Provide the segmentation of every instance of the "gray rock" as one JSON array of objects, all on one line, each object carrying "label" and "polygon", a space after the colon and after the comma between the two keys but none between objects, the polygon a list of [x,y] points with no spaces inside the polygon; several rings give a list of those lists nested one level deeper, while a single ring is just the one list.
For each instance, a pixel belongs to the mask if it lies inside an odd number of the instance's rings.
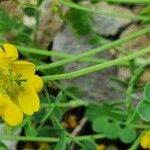
[{"label": "gray rock", "polygon": [[[93,26],[94,31],[101,35],[108,36],[115,36],[118,32],[120,29],[124,27],[130,23],[131,23],[131,20],[127,18],[115,17],[108,16],[99,14],[94,13],[96,14],[92,14]],[[121,13],[125,15],[133,15],[133,14],[129,9],[119,6],[115,5],[111,5],[105,2],[100,2],[94,5],[90,5],[92,4],[85,2],[82,3],[85,7],[89,7],[96,10],[100,10],[101,11],[106,13],[104,14],[111,13]]]},{"label": "gray rock", "polygon": [[[17,145],[18,141],[6,140],[1,140],[2,144],[3,142],[9,150],[17,150]],[[1,123],[0,124],[0,136],[6,136],[5,130],[6,130],[5,124]],[[13,134],[16,136],[18,136],[20,134],[21,130],[20,129],[18,130]]]},{"label": "gray rock", "polygon": [[[112,82],[111,77],[116,75],[117,73],[116,69],[114,68],[113,68],[105,70],[99,71],[82,76],[74,79],[68,80],[61,80],[62,85],[66,87],[72,86],[76,86],[77,87],[81,90],[83,99],[87,99],[92,100],[101,101],[105,99],[113,99],[121,97],[121,93],[117,92],[115,88],[114,82]],[[93,48],[88,42],[88,37],[84,37],[80,38],[75,36],[69,29],[70,28],[65,28],[55,36],[53,44],[53,50],[64,53],[78,55],[76,54],[82,53]],[[80,61],[72,63],[65,65],[64,69],[65,71],[66,72],[70,72],[93,65],[91,63],[79,62]],[[111,59],[112,57],[108,51],[102,53],[95,56],[97,58],[109,58]],[[56,61],[56,59],[53,60]]]},{"label": "gray rock", "polygon": [[40,8],[39,26],[38,29],[37,34],[37,38],[36,40],[38,44],[39,42],[39,46],[43,48],[47,48],[52,41],[55,35],[60,29],[63,24],[63,22],[58,13],[54,12],[52,9],[52,2],[48,0],[45,0],[42,4]]}]

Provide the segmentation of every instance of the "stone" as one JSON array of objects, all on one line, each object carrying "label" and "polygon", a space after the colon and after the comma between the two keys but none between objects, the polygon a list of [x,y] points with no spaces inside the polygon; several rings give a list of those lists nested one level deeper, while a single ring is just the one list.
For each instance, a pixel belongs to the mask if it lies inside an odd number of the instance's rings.
[{"label": "stone", "polygon": [[[122,48],[128,52],[134,52],[142,49],[148,47],[150,47],[150,37],[148,35],[144,35],[142,36],[141,36],[122,45]],[[141,29],[141,26],[135,24],[131,24],[129,27],[124,30],[124,32],[122,32],[121,37],[124,37],[128,35]],[[124,67],[120,67],[122,68],[119,68],[118,73],[121,78],[126,79],[130,78],[131,75],[128,68]],[[146,68],[143,74],[140,79],[140,86],[142,83],[142,85],[149,81],[150,81],[150,77],[149,75],[150,71],[150,67],[146,67]],[[146,59],[148,60],[150,56],[150,55],[146,55],[142,57],[141,60],[146,60]],[[124,54],[119,53],[118,55],[117,53],[117,57],[120,57],[124,55]]]},{"label": "stone", "polygon": [[[8,140],[1,140],[1,142],[5,144],[9,150],[17,150],[17,145],[18,141]],[[0,124],[0,136],[6,136],[6,134],[5,131],[6,133],[6,128],[5,124],[1,123]],[[19,130],[16,130],[14,134],[14,136],[19,136],[21,132],[20,128]]]},{"label": "stone", "polygon": [[39,43],[39,47],[43,48],[47,48],[51,43],[52,42],[55,35],[55,34],[59,31],[63,24],[63,20],[62,20],[57,12],[54,12],[51,5],[52,5],[51,1],[47,0],[45,0],[42,4],[40,8],[40,12],[39,25],[37,33],[37,37],[36,42]]},{"label": "stone", "polygon": [[[120,91],[119,94],[115,88],[117,87],[113,81],[112,82],[111,78],[116,75],[117,72],[115,68],[111,68],[105,70],[94,72],[77,78],[66,80],[60,80],[61,84],[65,87],[70,87],[74,86],[79,88],[81,90],[82,96],[83,99],[87,99],[93,101],[100,101],[108,99],[113,99],[121,97],[122,93]],[[91,46],[88,42],[88,38],[87,36],[83,37],[78,37],[67,27],[65,27],[55,36],[52,49],[58,52],[76,55],[82,53],[83,53],[92,48],[95,46]],[[93,65],[92,63],[82,62],[77,61],[79,62],[76,62],[70,63],[64,66],[64,70],[66,73],[81,69],[89,66]],[[112,59],[112,55],[107,51],[102,53],[95,56],[97,58],[107,58]],[[58,61],[57,60],[53,58],[54,61]]]},{"label": "stone", "polygon": [[[108,36],[115,36],[120,30],[121,29],[125,27],[129,24],[131,23],[131,19],[125,18],[117,17],[102,15],[97,13],[93,13],[92,16],[93,26],[93,30],[97,33],[101,35]],[[88,4],[84,4],[84,6],[89,6],[94,9],[97,10],[104,11],[102,12],[114,13],[118,13],[123,12],[121,13],[126,14],[133,15],[132,11],[124,7],[116,5],[112,5],[105,2],[99,2],[94,5]]]}]

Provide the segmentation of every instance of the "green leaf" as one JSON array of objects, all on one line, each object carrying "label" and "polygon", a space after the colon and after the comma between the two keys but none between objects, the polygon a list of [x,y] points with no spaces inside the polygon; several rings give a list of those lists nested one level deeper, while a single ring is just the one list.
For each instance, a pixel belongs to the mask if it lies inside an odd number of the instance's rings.
[{"label": "green leaf", "polygon": [[81,97],[81,91],[78,87],[74,86],[70,86],[66,88],[65,91],[69,93],[68,94],[78,97]]},{"label": "green leaf", "polygon": [[111,122],[112,123],[107,123],[104,128],[103,130],[103,134],[108,138],[111,139],[115,139],[119,137],[119,133],[120,127],[118,124]]},{"label": "green leaf", "polygon": [[0,20],[3,21],[1,20],[5,21],[9,21],[10,19],[10,18],[7,12],[4,10],[0,8]]},{"label": "green leaf", "polygon": [[147,83],[144,89],[144,95],[145,101],[146,99],[149,103],[150,101],[150,82],[148,83]]},{"label": "green leaf", "polygon": [[108,124],[109,120],[108,122],[108,117],[102,116],[104,117],[99,117],[94,120],[93,119],[92,127],[95,132],[102,132],[103,131],[106,124]]},{"label": "green leaf", "polygon": [[67,142],[66,140],[67,140],[65,133],[65,131],[62,131],[61,136],[60,134],[60,139],[56,146],[54,150],[66,150],[66,146]]},{"label": "green leaf", "polygon": [[[35,123],[40,123],[45,116],[46,113],[47,115],[47,109],[41,107],[40,113],[36,113],[34,116],[34,118],[33,118]],[[48,104],[47,103],[47,105],[48,105]]]},{"label": "green leaf", "polygon": [[81,36],[86,35],[90,33],[91,33],[92,29],[92,21],[89,13],[83,11],[79,11],[75,9],[71,9],[68,13],[67,18],[68,22],[73,28],[77,34]]},{"label": "green leaf", "polygon": [[8,148],[4,143],[0,142],[0,150],[10,150]]},{"label": "green leaf", "polygon": [[37,135],[37,132],[35,128],[33,127],[32,123],[31,118],[28,117],[27,120],[27,122],[25,126],[25,132],[26,136],[28,136],[33,137]]},{"label": "green leaf", "polygon": [[101,105],[90,105],[88,106],[85,114],[88,119],[88,120],[92,121],[96,119],[94,118],[98,118],[100,116],[105,116],[109,115],[109,111],[113,108],[109,105],[107,104],[103,104]]},{"label": "green leaf", "polygon": [[141,119],[145,121],[150,121],[150,103],[145,100],[143,100],[139,102],[137,106],[137,112]]},{"label": "green leaf", "polygon": [[0,24],[0,31],[4,31],[2,32],[6,31],[5,32],[11,31],[10,30],[12,27],[12,25],[8,22],[1,21]]},{"label": "green leaf", "polygon": [[122,128],[119,133],[120,140],[124,143],[130,143],[134,141],[137,135],[135,130],[131,128],[127,127],[123,128]]},{"label": "green leaf", "polygon": [[123,143],[130,143],[134,141],[137,135],[135,130],[131,128],[127,127],[123,127],[125,128],[120,129],[119,135],[120,139]]},{"label": "green leaf", "polygon": [[105,104],[97,105],[93,105],[95,104],[87,106],[87,109],[85,114],[89,121],[92,121],[96,119],[94,118],[97,118],[101,116],[101,117],[104,116],[109,116],[107,117],[112,118],[116,120],[122,121],[126,119],[126,113],[122,112],[122,110],[118,109],[111,105],[107,103],[103,103]]},{"label": "green leaf", "polygon": [[96,145],[94,141],[84,141],[82,145],[82,148],[79,150],[96,150]]},{"label": "green leaf", "polygon": [[38,0],[37,2],[37,6],[40,6],[44,0]]},{"label": "green leaf", "polygon": [[101,0],[90,0],[92,4],[93,3],[94,4],[99,2]]},{"label": "green leaf", "polygon": [[29,7],[25,7],[24,10],[23,10],[26,15],[31,16],[31,17],[36,15],[37,11],[35,7],[34,9],[34,6],[27,6]]},{"label": "green leaf", "polygon": [[[149,17],[150,15],[150,6],[146,7],[145,7],[140,14],[145,17]],[[143,23],[148,24],[150,23],[150,18],[146,18],[148,19],[144,19],[143,22]]]}]

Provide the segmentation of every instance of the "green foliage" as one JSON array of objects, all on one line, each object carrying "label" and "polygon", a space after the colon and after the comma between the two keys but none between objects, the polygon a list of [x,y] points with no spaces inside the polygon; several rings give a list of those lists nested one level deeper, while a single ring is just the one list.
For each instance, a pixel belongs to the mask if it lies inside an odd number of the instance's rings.
[{"label": "green foliage", "polygon": [[0,142],[0,150],[10,150],[8,148],[4,143]]},{"label": "green foliage", "polygon": [[35,7],[34,8],[34,4],[33,6],[31,5],[26,7],[23,9],[23,10],[25,14],[31,17],[32,17],[36,16],[38,12],[37,11]]},{"label": "green foliage", "polygon": [[[0,10],[0,39],[2,41],[8,41],[12,42],[16,44],[27,45],[25,44],[32,45],[32,41],[29,36],[29,33],[33,32],[32,31],[30,28],[25,26],[21,20],[21,19],[18,18],[14,16],[9,15],[5,10],[1,9]],[[25,32],[28,30],[29,32]]]},{"label": "green foliage", "polygon": [[150,6],[145,7],[142,11],[141,14],[141,15],[146,17],[148,18],[144,20],[143,23],[146,24],[150,24],[150,17],[149,19],[150,13]]},{"label": "green foliage", "polygon": [[[15,128],[7,126],[7,133],[9,133],[7,137],[0,136],[0,139],[11,139],[19,140],[17,136],[11,135],[11,133],[23,128],[24,134],[21,140],[27,141],[31,140],[36,141],[52,142],[54,144],[50,144],[50,149],[57,150],[69,150],[71,146],[75,144],[79,150],[96,150],[96,143],[99,142],[107,141],[107,139],[111,140],[120,141],[126,144],[130,144],[135,147],[139,144],[138,137],[144,130],[149,130],[150,114],[150,83],[147,83],[144,89],[140,87],[140,92],[144,92],[144,99],[139,101],[135,106],[134,101],[134,94],[137,89],[140,78],[144,70],[150,63],[144,59],[138,60],[137,58],[150,52],[150,48],[146,48],[131,54],[126,53],[126,56],[112,60],[107,60],[104,62],[99,63],[87,68],[71,73],[64,73],[63,65],[79,60],[87,62],[88,59],[91,59],[92,55],[115,47],[121,51],[122,47],[120,46],[127,42],[150,32],[150,29],[143,27],[144,29],[136,32],[123,38],[110,43],[102,37],[93,31],[94,24],[92,19],[93,15],[92,12],[94,11],[90,8],[86,9],[77,2],[71,2],[69,6],[66,0],[63,4],[63,0],[51,2],[58,6],[61,8],[62,4],[70,7],[66,12],[65,17],[63,11],[61,15],[61,9],[57,9],[56,14],[59,10],[59,14],[66,23],[71,26],[74,32],[81,38],[85,36],[89,38],[87,42],[93,45],[105,45],[92,50],[90,50],[78,56],[70,55],[66,56],[60,53],[53,53],[37,49],[39,48],[31,49],[28,46],[34,47],[41,44],[36,42],[39,20],[40,6],[44,0],[38,0],[36,5],[27,4],[25,5],[19,5],[22,7],[24,14],[30,17],[34,17],[36,21],[35,27],[32,29],[24,25],[22,19],[14,16],[1,8],[0,11],[0,42],[11,42],[17,44],[23,57],[31,60],[37,65],[46,65],[50,63],[53,63],[49,57],[54,55],[62,59],[56,62],[56,67],[45,69],[38,69],[38,74],[42,76],[45,83],[46,83],[44,88],[40,94],[41,106],[40,111],[31,117],[26,116],[23,123],[19,126]],[[78,85],[67,87],[60,82],[50,81],[52,80],[69,79],[82,76],[95,71],[109,68],[116,65],[118,68],[125,65],[130,70],[131,76],[128,80],[124,81],[126,90],[124,93],[125,97],[118,101],[110,99],[104,103],[94,103],[90,101],[84,101],[82,98],[81,91],[77,87]],[[150,7],[146,5],[139,17],[136,14],[133,18],[126,16],[126,18],[131,19],[135,23],[136,19],[140,25],[149,24]],[[76,118],[77,126],[76,128],[69,128],[68,122],[65,119],[67,114],[71,112],[78,112],[78,108],[82,110]],[[84,133],[84,129],[89,122],[91,122],[88,133]],[[4,144],[0,143],[0,149],[5,150],[9,149]],[[82,122],[79,124],[82,117],[88,119],[82,127]],[[92,4],[94,3],[101,2],[99,0],[90,0]],[[112,148],[108,145],[108,149],[113,149],[116,145]],[[94,13],[101,14],[100,10]],[[76,129],[81,128],[76,134]],[[108,17],[112,15],[108,13]],[[112,0],[112,5],[115,5]]]},{"label": "green foliage", "polygon": [[84,141],[82,145],[82,148],[79,150],[96,150],[96,145],[94,141],[90,140],[88,141]]},{"label": "green foliage", "polygon": [[125,127],[119,130],[119,134],[120,140],[124,143],[130,143],[134,141],[136,139],[137,133],[133,128],[127,127]]},{"label": "green foliage", "polygon": [[67,17],[69,24],[70,22],[73,28],[74,28],[76,33],[81,36],[89,34],[92,32],[92,26],[91,28],[92,22],[92,21],[90,17],[90,14],[86,12],[82,11],[79,11],[75,9],[71,9],[67,15],[68,15]]},{"label": "green foliage", "polygon": [[31,119],[31,117],[30,119],[28,116],[27,121],[25,125],[25,132],[26,136],[32,136],[30,137],[35,136],[37,135],[37,131],[36,130],[33,126]]},{"label": "green foliage", "polygon": [[146,121],[150,121],[150,114],[149,116],[150,112],[150,103],[145,100],[141,100],[143,101],[140,101],[137,107],[137,111],[142,120]]},{"label": "green foliage", "polygon": [[63,150],[66,150],[66,137],[65,132],[62,131],[60,135],[60,139],[56,146],[54,150],[61,150],[59,149]]},{"label": "green foliage", "polygon": [[92,19],[92,15],[90,13],[83,11],[79,11],[75,9],[70,9],[70,10],[67,14],[67,15],[66,19],[68,24],[71,25],[72,28],[76,34],[82,37],[83,36],[88,36],[89,38],[89,42],[93,45],[100,45],[98,44],[103,43],[103,38],[98,35],[95,32],[93,28],[94,26]]},{"label": "green foliage", "polygon": [[107,116],[102,116],[104,117],[99,117],[94,119],[92,122],[92,127],[95,132],[100,133],[101,133],[107,137],[107,138],[112,139],[120,138],[120,140],[124,143],[129,143],[133,142],[134,139],[135,141],[136,135],[137,135],[135,130],[129,127],[126,127],[122,128],[119,124],[119,122],[117,122],[108,118]]},{"label": "green foliage", "polygon": [[105,125],[109,123],[109,118],[104,116],[103,117],[99,117],[93,120],[92,127],[95,132],[97,132],[102,133],[104,130]]},{"label": "green foliage", "polygon": [[103,129],[103,133],[107,138],[111,139],[115,139],[119,137],[119,133],[120,127],[117,123],[113,122],[109,122],[106,124],[105,125]]},{"label": "green foliage", "polygon": [[150,112],[150,83],[149,82],[145,85],[144,92],[144,100],[142,100],[138,103],[137,108],[137,112],[141,118],[145,121],[150,121],[150,114],[149,116]]},{"label": "green foliage", "polygon": [[126,116],[126,112],[121,113],[117,113],[120,112],[118,108],[114,107],[112,107],[114,106],[107,103],[103,103],[105,104],[95,105],[91,105],[87,107],[86,114],[85,114],[87,118],[91,121],[92,121],[97,118],[100,117],[107,116],[111,118],[113,118],[117,120],[125,120]]},{"label": "green foliage", "polygon": [[150,101],[150,82],[146,84],[144,91],[144,99],[148,101],[149,103]]}]

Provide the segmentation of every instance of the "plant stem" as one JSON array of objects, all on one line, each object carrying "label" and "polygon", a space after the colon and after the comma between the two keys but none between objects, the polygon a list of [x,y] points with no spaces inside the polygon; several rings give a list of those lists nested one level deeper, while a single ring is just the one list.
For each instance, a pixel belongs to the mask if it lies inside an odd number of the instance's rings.
[{"label": "plant stem", "polygon": [[150,1],[148,0],[103,0],[101,1],[109,2],[120,3],[133,4],[144,4],[147,5],[145,4],[150,4]]},{"label": "plant stem", "polygon": [[[26,47],[15,45],[21,53],[22,52],[33,54],[45,56],[51,56],[57,58],[65,59],[66,58],[74,57],[74,55],[70,54],[61,53],[61,52],[52,51],[48,51],[45,49],[40,49],[36,48]],[[100,63],[108,61],[107,59],[103,59],[97,58],[99,59],[95,58],[84,58],[79,61],[87,62],[96,63]],[[0,44],[4,44],[2,43],[0,42]]]},{"label": "plant stem", "polygon": [[132,40],[149,32],[150,32],[150,28],[145,28],[145,29],[135,32],[129,35],[128,36],[115,41],[102,46],[96,48],[88,51],[84,53],[68,58],[60,61],[55,62],[50,64],[42,65],[36,68],[38,70],[43,70],[52,68],[64,65],[65,64],[78,60],[82,59],[83,58],[88,57],[97,53],[98,53],[102,52],[111,48],[125,43]]},{"label": "plant stem", "polygon": [[[46,142],[50,142],[55,143],[53,142],[57,142],[61,139],[58,137],[33,137],[17,136],[0,136],[0,140],[4,140],[19,141],[37,141]],[[105,138],[105,136],[101,134],[98,134],[94,135],[90,135],[80,136],[76,136],[73,138],[79,141],[89,140],[94,139],[101,139]],[[69,137],[68,140],[69,141],[70,141]]]},{"label": "plant stem", "polygon": [[140,67],[136,69],[131,77],[131,79],[130,79],[127,91],[126,96],[127,94],[126,101],[126,106],[129,113],[131,109],[132,95],[134,89],[134,85],[136,84],[138,79],[139,79],[143,72],[145,67],[143,66]]},{"label": "plant stem", "polygon": [[[100,10],[92,8],[88,8],[87,6],[82,6],[73,2],[70,0],[60,0],[60,1],[62,4],[67,6],[71,8],[77,9],[81,11],[83,11],[99,14],[105,16],[119,17],[124,18],[130,19],[134,21],[137,20],[144,20],[149,19],[149,17],[138,15],[136,15],[128,13],[129,14],[125,13],[113,12],[112,11]],[[141,3],[139,4],[150,4],[149,0],[145,0],[143,3],[143,0],[139,0],[137,1]],[[130,0],[127,1],[131,3],[131,2],[135,3],[134,2],[133,0],[130,2]],[[122,1],[124,0],[121,1],[125,3],[126,1],[127,0]],[[107,0],[110,1],[112,0]],[[118,1],[119,3],[119,0]]]},{"label": "plant stem", "polygon": [[67,73],[56,75],[44,76],[42,77],[45,82],[49,81],[50,80],[68,79],[76,78],[77,77],[90,73],[110,67],[117,65],[123,62],[125,62],[131,60],[135,58],[143,55],[150,52],[150,47],[143,49],[123,57],[116,59],[110,61],[105,63],[100,64],[85,68],[86,69],[83,69],[69,73]]},{"label": "plant stem", "polygon": [[77,100],[72,100],[66,103],[62,103],[54,104],[56,103],[47,104],[43,104],[40,106],[45,107],[55,107],[53,106],[60,107],[65,107],[63,108],[67,107],[71,107],[72,108],[80,106],[85,106],[89,105],[89,103],[85,101]]}]

